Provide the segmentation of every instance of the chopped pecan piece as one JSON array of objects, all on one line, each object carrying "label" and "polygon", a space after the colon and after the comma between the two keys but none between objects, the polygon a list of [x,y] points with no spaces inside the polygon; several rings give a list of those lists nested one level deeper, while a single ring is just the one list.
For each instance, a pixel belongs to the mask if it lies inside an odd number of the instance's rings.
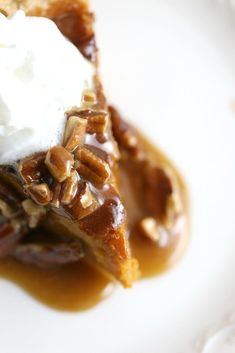
[{"label": "chopped pecan piece", "polygon": [[82,247],[80,242],[76,241],[77,242],[63,243],[31,243],[19,244],[16,248],[14,253],[14,257],[24,262],[37,265],[41,267],[46,267],[56,265],[62,265],[79,261],[84,255]]},{"label": "chopped pecan piece", "polygon": [[69,212],[74,219],[79,220],[94,212],[98,207],[99,205],[93,194],[91,192],[88,183],[84,182],[85,181],[80,181],[78,185],[78,189],[76,195],[68,207]]},{"label": "chopped pecan piece", "polygon": [[104,110],[97,110],[86,108],[78,108],[74,107],[69,111],[67,113],[67,117],[74,116],[76,116],[87,120],[87,125],[86,132],[89,134],[103,134],[106,130],[108,123],[108,113]]},{"label": "chopped pecan piece", "polygon": [[83,106],[87,107],[91,107],[93,106],[97,103],[97,99],[96,95],[94,91],[89,89],[85,89],[83,92],[82,102],[81,100],[82,107]]},{"label": "chopped pecan piece", "polygon": [[67,205],[71,203],[77,192],[78,188],[78,176],[76,171],[72,171],[71,174],[71,176],[65,180],[62,187],[61,196],[61,203],[65,205]]},{"label": "chopped pecan piece", "polygon": [[46,209],[43,207],[38,205],[31,200],[29,199],[27,199],[22,202],[23,209],[28,216],[28,224],[29,228],[36,228],[46,213]]},{"label": "chopped pecan piece", "polygon": [[84,148],[88,149],[90,151],[97,156],[106,162],[110,165],[111,165],[112,161],[112,155],[107,152],[93,145],[89,144],[84,144]]},{"label": "chopped pecan piece", "polygon": [[85,136],[87,124],[87,120],[79,117],[77,116],[70,116],[68,119],[65,130],[64,139],[64,143],[65,149],[69,151],[69,152],[73,152],[76,148],[81,146],[83,144]]},{"label": "chopped pecan piece", "polygon": [[44,162],[45,161],[46,153],[37,153],[20,161],[18,169],[20,174],[24,181],[25,182],[29,184],[35,182],[39,182],[42,177],[45,173],[46,169]]},{"label": "chopped pecan piece", "polygon": [[35,184],[27,185],[25,188],[29,196],[38,204],[44,206],[48,204],[52,199],[52,193],[46,183],[42,183],[44,184]]},{"label": "chopped pecan piece", "polygon": [[94,198],[87,183],[85,183],[84,186],[84,188],[81,188],[80,191],[79,195],[80,197],[80,202],[84,210],[85,209],[89,207],[90,207],[94,200]]},{"label": "chopped pecan piece", "polygon": [[92,182],[96,184],[103,184],[107,181],[110,176],[111,172],[108,163],[86,148],[82,147],[84,148],[79,148],[76,152],[76,157],[77,159],[75,167],[79,174],[79,175]]},{"label": "chopped pecan piece", "polygon": [[159,222],[155,219],[151,217],[147,217],[143,219],[142,219],[139,224],[139,230],[141,235],[142,235],[153,242],[158,244],[159,247],[165,247],[168,243],[169,245],[169,238],[170,234],[168,229],[163,224],[157,223]]},{"label": "chopped pecan piece", "polygon": [[70,175],[71,173],[71,169],[74,163],[74,160],[72,154],[67,151],[64,147],[60,146],[57,146],[50,148],[46,155],[45,163],[48,169],[52,175],[58,182],[62,182],[67,179]]},{"label": "chopped pecan piece", "polygon": [[160,240],[161,236],[161,230],[159,225],[155,219],[151,217],[147,217],[143,219],[142,219],[139,224],[139,229],[141,233],[142,234],[147,238],[154,242],[158,242]]},{"label": "chopped pecan piece", "polygon": [[95,112],[90,113],[88,119],[88,123],[86,131],[90,134],[99,133],[103,134],[105,131],[107,127],[108,121],[108,116],[107,112],[103,111],[99,111]]},{"label": "chopped pecan piece", "polygon": [[52,206],[56,208],[59,208],[60,204],[60,196],[62,185],[62,184],[57,182],[54,184],[53,191],[53,195],[51,203],[51,207]]}]

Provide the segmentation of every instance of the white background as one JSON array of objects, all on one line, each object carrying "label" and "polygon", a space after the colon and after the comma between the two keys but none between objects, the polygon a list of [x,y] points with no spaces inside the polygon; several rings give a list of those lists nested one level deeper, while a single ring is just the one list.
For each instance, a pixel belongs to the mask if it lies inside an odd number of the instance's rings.
[{"label": "white background", "polygon": [[[49,309],[37,302],[13,284],[0,279],[0,353],[9,353],[188,353],[201,352],[200,343],[207,334],[226,324],[235,309],[235,137],[235,38],[235,17],[229,7],[213,0],[93,0],[92,4],[97,16],[97,38],[101,53],[101,72],[108,98],[119,107],[127,118],[134,123],[165,151],[170,155],[185,177],[190,191],[192,222],[191,242],[187,253],[176,267],[162,276],[137,283],[133,290],[116,289],[112,296],[91,310],[80,313],[64,313]],[[212,346],[203,351],[207,353],[218,353]]]}]

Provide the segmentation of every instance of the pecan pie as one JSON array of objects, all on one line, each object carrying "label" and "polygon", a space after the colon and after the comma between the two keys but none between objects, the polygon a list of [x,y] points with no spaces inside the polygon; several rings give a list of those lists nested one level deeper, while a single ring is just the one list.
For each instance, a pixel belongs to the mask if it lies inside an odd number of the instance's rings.
[{"label": "pecan pie", "polygon": [[[82,257],[118,280],[125,286],[130,286],[138,274],[137,263],[131,256],[129,244],[126,234],[126,213],[119,194],[117,178],[117,164],[119,157],[118,147],[112,135],[110,116],[98,76],[95,75],[93,88],[84,89],[81,102],[74,102],[78,105],[68,109],[64,112],[66,121],[63,140],[60,145],[52,146],[47,151],[35,153],[24,158],[11,165],[2,165],[0,171],[1,188],[0,193],[1,222],[0,235],[0,257],[12,255],[25,262],[50,264],[54,263],[59,264],[76,261]],[[29,16],[38,16],[47,17],[53,20],[64,35],[73,42],[84,56],[96,65],[96,49],[93,28],[93,14],[89,12],[87,1],[79,0],[74,1],[64,0],[24,0],[20,1],[1,1],[1,12],[7,15],[12,15],[16,10],[21,9]],[[38,237],[38,233],[44,233],[44,236]]]},{"label": "pecan pie", "polygon": [[7,16],[13,15],[20,8],[29,16],[47,17],[55,23],[63,35],[68,38],[95,68],[92,87],[85,87],[80,102],[74,102],[74,106],[63,111],[65,123],[60,143],[17,160],[10,164],[1,164],[0,169],[0,258],[11,256],[22,262],[43,267],[72,263],[83,259],[105,273],[108,277],[116,279],[126,287],[130,286],[139,275],[138,262],[132,256],[130,248],[134,233],[147,243],[140,243],[146,251],[145,258],[161,255],[162,248],[174,251],[176,242],[184,227],[185,202],[180,179],[169,161],[147,143],[145,138],[131,125],[124,121],[114,107],[108,107],[97,72],[97,51],[93,27],[94,16],[89,10],[86,0],[2,0],[0,6],[0,11]]}]

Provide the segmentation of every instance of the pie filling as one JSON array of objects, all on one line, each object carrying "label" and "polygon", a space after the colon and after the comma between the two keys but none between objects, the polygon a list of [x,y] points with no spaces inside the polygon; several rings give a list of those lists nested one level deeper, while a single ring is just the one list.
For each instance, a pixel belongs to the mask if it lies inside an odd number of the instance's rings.
[{"label": "pie filling", "polygon": [[[73,276],[79,278],[78,271],[88,272],[86,263],[104,272],[106,277],[120,281],[125,287],[129,287],[140,275],[149,276],[161,271],[172,265],[186,245],[187,205],[186,193],[182,179],[174,167],[161,152],[151,145],[134,127],[123,120],[115,108],[107,106],[98,77],[94,71],[92,84],[84,86],[84,79],[82,92],[78,91],[81,98],[61,111],[63,124],[63,132],[58,140],[47,148],[35,148],[33,152],[16,159],[9,158],[11,164],[6,164],[3,156],[0,168],[0,260],[0,274],[9,273],[9,262],[16,264],[27,272],[27,268],[35,273],[56,271],[62,279],[65,269],[76,268]],[[68,1],[49,1],[39,7],[36,0],[36,5],[29,1],[6,3],[2,12],[12,15],[20,6],[28,15],[48,17],[55,22],[63,34],[73,42],[84,56],[84,60],[89,59],[92,65],[96,66],[96,49],[92,27],[93,17],[88,10],[86,2],[79,0],[72,3]],[[11,118],[6,118],[3,98],[0,102],[0,122],[3,126],[0,136],[0,145],[6,141],[14,146],[13,135],[4,134]],[[9,116],[14,118],[13,107],[7,105]],[[50,139],[50,131],[44,139]],[[92,275],[83,275],[88,279]],[[39,118],[36,113],[37,125]],[[71,90],[75,92],[72,84]],[[15,131],[18,127],[16,121]],[[12,152],[6,148],[7,153]],[[50,118],[44,117],[45,121]]]}]

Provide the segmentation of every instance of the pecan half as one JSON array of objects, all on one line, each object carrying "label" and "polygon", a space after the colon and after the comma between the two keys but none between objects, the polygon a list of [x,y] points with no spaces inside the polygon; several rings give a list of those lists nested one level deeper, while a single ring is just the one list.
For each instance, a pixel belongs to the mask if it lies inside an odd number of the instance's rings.
[{"label": "pecan half", "polygon": [[76,157],[77,159],[75,167],[79,174],[79,175],[92,182],[96,184],[103,184],[109,179],[111,172],[108,163],[86,148],[82,147],[84,148],[79,148],[76,152]]},{"label": "pecan half", "polygon": [[64,140],[64,148],[70,152],[73,152],[76,148],[81,146],[84,142],[87,124],[87,120],[79,117],[77,116],[70,116],[68,119],[65,129]]},{"label": "pecan half", "polygon": [[156,167],[149,166],[145,171],[145,200],[147,208],[151,215],[167,229],[171,229],[178,217],[182,214],[183,210],[182,200],[180,196],[180,192],[179,187],[177,180],[174,176],[170,169],[164,168],[160,166]]},{"label": "pecan half", "polygon": [[39,182],[42,177],[45,173],[46,169],[44,162],[46,155],[46,153],[41,152],[43,153],[38,153],[24,159],[20,161],[18,169],[20,174],[26,184],[27,183]]},{"label": "pecan half", "polygon": [[41,183],[43,184],[32,184],[25,187],[25,189],[29,196],[39,205],[45,206],[46,205],[52,200],[52,193],[46,183]]},{"label": "pecan half", "polygon": [[122,151],[122,158],[126,157],[126,156],[138,161],[143,161],[146,157],[146,153],[143,145],[141,141],[138,137],[136,130],[132,126],[122,119],[119,113],[114,107],[110,106],[109,109],[112,124],[112,128],[113,134],[119,146]]},{"label": "pecan half", "polygon": [[48,169],[52,175],[58,182],[62,182],[69,177],[71,173],[71,169],[74,163],[74,160],[72,154],[67,151],[64,147],[60,146],[55,146],[48,150],[47,154],[46,155],[45,163]]},{"label": "pecan half", "polygon": [[145,174],[144,192],[145,200],[147,208],[151,215],[155,218],[160,222],[164,222],[166,216],[168,199],[172,196],[173,192],[173,185],[172,180],[166,172],[166,170],[161,167],[149,166],[146,167]]}]

